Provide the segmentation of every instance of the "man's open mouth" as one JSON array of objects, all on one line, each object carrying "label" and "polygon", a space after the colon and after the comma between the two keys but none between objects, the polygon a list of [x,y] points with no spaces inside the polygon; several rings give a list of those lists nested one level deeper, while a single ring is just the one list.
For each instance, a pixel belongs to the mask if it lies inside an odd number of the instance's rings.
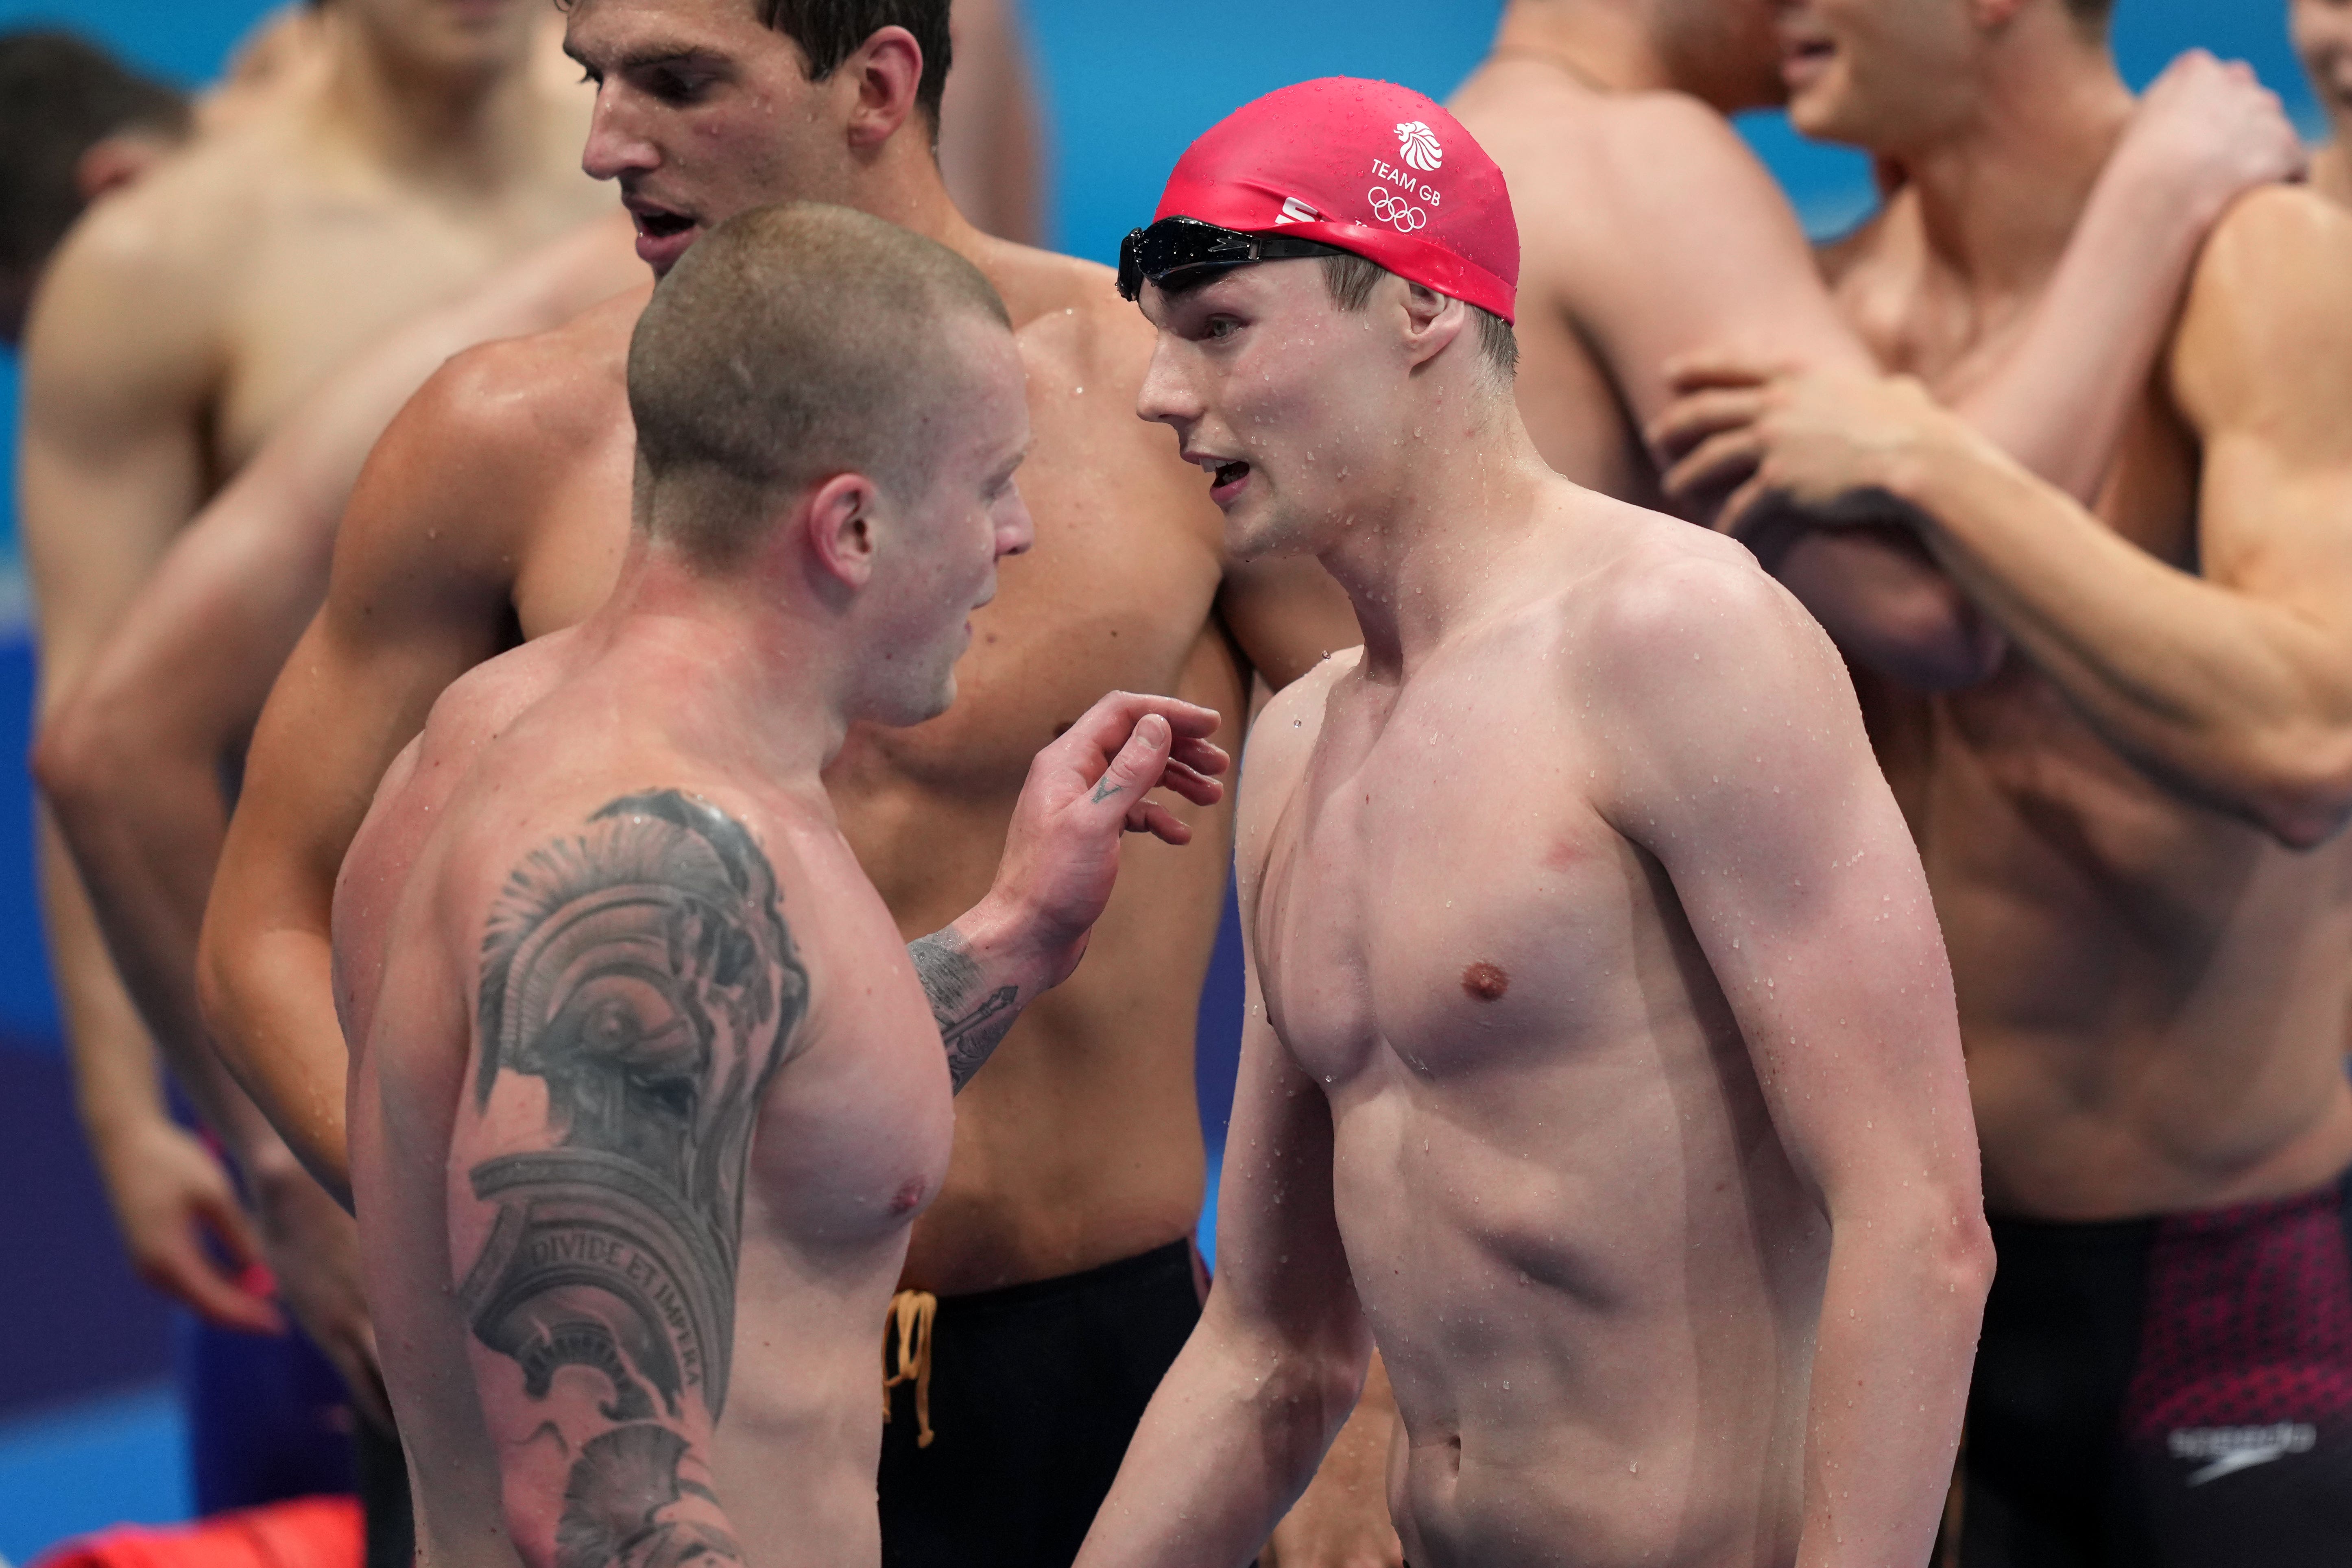
[{"label": "man's open mouth", "polygon": [[647,237],[658,239],[669,237],[684,232],[694,226],[694,220],[687,216],[661,209],[633,209],[633,216],[639,232]]},{"label": "man's open mouth", "polygon": [[1218,464],[1212,469],[1213,488],[1222,488],[1245,478],[1250,470],[1248,462],[1237,460]]}]

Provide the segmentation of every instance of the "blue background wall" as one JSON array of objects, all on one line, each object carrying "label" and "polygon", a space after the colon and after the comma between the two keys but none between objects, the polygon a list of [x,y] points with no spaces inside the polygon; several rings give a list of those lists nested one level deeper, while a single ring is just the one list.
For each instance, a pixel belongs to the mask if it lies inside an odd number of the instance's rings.
[{"label": "blue background wall", "polygon": [[[124,1517],[167,1518],[183,1504],[173,1469],[173,1406],[154,1384],[164,1365],[163,1317],[122,1268],[72,1120],[32,895],[28,792],[22,768],[32,669],[15,574],[13,439],[0,447],[0,1255],[38,1261],[0,1295],[0,1555],[19,1558],[60,1534]],[[1494,0],[1202,0],[1175,10],[1101,0],[1025,0],[1057,142],[1055,209],[1063,249],[1110,261],[1120,236],[1151,208],[1164,174],[1189,139],[1229,109],[1290,80],[1340,72],[1396,79],[1443,98],[1474,64],[1493,29]],[[151,69],[189,85],[204,81],[263,7],[251,0],[0,0],[0,27],[50,22],[80,28]],[[2312,107],[2284,39],[2284,0],[2119,0],[2118,50],[2130,79],[2143,82],[2180,49],[2197,44],[2251,59],[2308,120]],[[1746,127],[1817,233],[1840,227],[1867,207],[1867,170],[1858,156],[1801,143],[1776,117],[1755,117]],[[1203,1009],[1202,1107],[1214,1132],[1228,1100],[1240,988],[1229,933]],[[0,355],[0,429],[16,427],[16,367]]]}]

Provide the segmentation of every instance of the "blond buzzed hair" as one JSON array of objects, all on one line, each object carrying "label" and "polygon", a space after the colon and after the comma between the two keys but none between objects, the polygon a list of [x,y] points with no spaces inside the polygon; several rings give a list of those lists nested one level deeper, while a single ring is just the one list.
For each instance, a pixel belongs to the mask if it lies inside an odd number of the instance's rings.
[{"label": "blond buzzed hair", "polygon": [[941,245],[866,214],[813,202],[758,207],[730,219],[697,242],[657,288],[634,330],[627,363],[627,394],[637,433],[637,524],[707,569],[736,563],[773,517],[777,500],[841,473],[862,473],[901,497],[918,494],[929,484],[931,447],[922,428],[968,394],[969,374],[950,322],[975,316],[1010,331],[1010,318],[998,293],[976,268]]}]

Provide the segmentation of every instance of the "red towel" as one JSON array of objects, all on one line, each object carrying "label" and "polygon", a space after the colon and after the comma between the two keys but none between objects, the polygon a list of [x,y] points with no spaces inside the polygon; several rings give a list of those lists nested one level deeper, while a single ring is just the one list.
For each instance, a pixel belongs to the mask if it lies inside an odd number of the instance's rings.
[{"label": "red towel", "polygon": [[361,1568],[364,1552],[362,1515],[355,1498],[322,1495],[222,1514],[188,1525],[166,1528],[122,1527],[67,1542],[37,1559],[30,1568]]}]

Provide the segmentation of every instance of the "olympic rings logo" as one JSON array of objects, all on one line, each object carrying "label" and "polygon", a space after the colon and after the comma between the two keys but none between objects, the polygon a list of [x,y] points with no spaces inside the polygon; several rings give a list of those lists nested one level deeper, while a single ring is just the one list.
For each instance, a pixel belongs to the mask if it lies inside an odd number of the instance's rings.
[{"label": "olympic rings logo", "polygon": [[1394,195],[1383,186],[1376,186],[1368,195],[1374,216],[1407,234],[1424,227],[1428,220],[1425,210],[1411,205],[1403,198]]}]

